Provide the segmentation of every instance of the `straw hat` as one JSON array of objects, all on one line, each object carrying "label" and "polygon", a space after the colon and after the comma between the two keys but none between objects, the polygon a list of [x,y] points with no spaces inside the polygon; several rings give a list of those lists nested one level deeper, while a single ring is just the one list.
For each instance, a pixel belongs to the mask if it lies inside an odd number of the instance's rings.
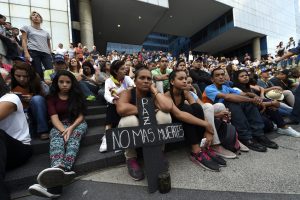
[{"label": "straw hat", "polygon": [[284,99],[284,95],[283,95],[282,91],[278,90],[270,90],[270,91],[265,94],[265,95],[268,99],[275,100],[280,100],[280,101]]}]

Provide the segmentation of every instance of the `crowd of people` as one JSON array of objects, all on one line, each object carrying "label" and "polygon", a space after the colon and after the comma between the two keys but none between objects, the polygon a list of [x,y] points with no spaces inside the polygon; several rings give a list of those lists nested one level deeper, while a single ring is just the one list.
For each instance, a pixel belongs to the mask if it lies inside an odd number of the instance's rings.
[{"label": "crowd of people", "polygon": [[[42,16],[36,12],[32,12],[30,16],[31,24],[20,28],[23,37],[18,38],[19,30],[6,21],[6,17],[0,14],[0,38],[7,47],[6,59],[13,60],[13,65],[2,62],[3,55],[0,59],[0,179],[0,199],[9,199],[9,193],[4,183],[5,171],[21,166],[32,156],[30,142],[32,137],[37,137],[42,140],[50,140],[50,167],[40,172],[37,178],[38,183],[31,186],[29,190],[32,194],[47,197],[60,197],[62,190],[62,186],[70,182],[77,175],[72,171],[80,146],[80,142],[88,128],[84,118],[87,101],[95,101],[107,104],[106,129],[139,125],[137,103],[142,97],[153,97],[156,109],[156,117],[158,124],[177,122],[182,123],[186,139],[191,149],[189,156],[194,163],[212,171],[218,171],[227,164],[225,159],[237,158],[237,153],[251,151],[266,152],[267,148],[278,149],[278,145],[265,135],[272,131],[294,137],[300,137],[300,133],[292,128],[289,124],[298,124],[300,120],[300,73],[293,56],[300,54],[300,44],[296,47],[292,37],[286,48],[282,51],[283,44],[279,44],[274,58],[270,55],[264,59],[253,59],[246,53],[243,59],[210,56],[205,54],[195,55],[191,50],[187,56],[183,53],[176,57],[169,52],[141,50],[139,53],[127,54],[114,51],[102,56],[94,45],[91,51],[80,43],[75,46],[71,43],[67,50],[60,43],[55,51],[51,49],[49,33],[41,28]],[[125,154],[129,175],[135,180],[144,179],[144,173],[138,162],[135,149],[126,149]],[[106,138],[103,136],[99,151],[103,154],[107,149]],[[285,64],[276,65],[284,60]]]}]

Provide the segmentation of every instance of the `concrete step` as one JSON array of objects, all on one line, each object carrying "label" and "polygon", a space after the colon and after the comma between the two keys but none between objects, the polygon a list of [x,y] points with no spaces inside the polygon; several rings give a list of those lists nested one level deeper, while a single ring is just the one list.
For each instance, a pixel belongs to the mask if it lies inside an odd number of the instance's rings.
[{"label": "concrete step", "polygon": [[95,115],[89,115],[85,117],[85,119],[88,125],[88,128],[99,126],[104,126],[105,124],[106,114],[99,114]]},{"label": "concrete step", "polygon": [[87,115],[91,115],[104,114],[106,113],[106,107],[108,106],[104,105],[98,105],[94,106],[88,106],[87,111]]},{"label": "concrete step", "polygon": [[[89,127],[85,136],[81,141],[81,145],[82,147],[95,144],[100,144],[101,139],[105,132],[105,127],[103,126],[96,126],[92,127]],[[43,141],[37,138],[34,138],[31,143],[33,149],[33,153],[36,155],[39,154],[48,153],[49,151],[49,140]]]},{"label": "concrete step", "polygon": [[[12,192],[26,190],[31,184],[37,183],[36,179],[39,172],[46,168],[50,167],[49,157],[49,153],[34,155],[26,164],[21,167],[11,171],[7,172],[5,182],[11,190]],[[98,152],[99,144],[95,144],[89,146],[80,148],[79,155],[74,167],[74,171],[79,175],[96,170],[105,168],[117,165],[124,162],[125,160],[124,156],[122,152],[115,154],[114,152],[102,153]]]}]

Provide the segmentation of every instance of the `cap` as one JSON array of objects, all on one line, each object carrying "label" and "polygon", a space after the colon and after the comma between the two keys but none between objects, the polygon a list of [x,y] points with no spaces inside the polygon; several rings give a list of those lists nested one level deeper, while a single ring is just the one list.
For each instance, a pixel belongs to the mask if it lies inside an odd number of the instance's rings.
[{"label": "cap", "polygon": [[60,62],[61,63],[65,63],[64,56],[60,54],[55,54],[54,57],[54,62],[59,63]]},{"label": "cap", "polygon": [[273,100],[280,100],[280,101],[284,99],[284,95],[283,95],[282,91],[278,90],[271,90],[265,94],[266,98]]},{"label": "cap", "polygon": [[288,76],[290,75],[290,71],[288,69],[284,69],[279,72],[282,73]]}]

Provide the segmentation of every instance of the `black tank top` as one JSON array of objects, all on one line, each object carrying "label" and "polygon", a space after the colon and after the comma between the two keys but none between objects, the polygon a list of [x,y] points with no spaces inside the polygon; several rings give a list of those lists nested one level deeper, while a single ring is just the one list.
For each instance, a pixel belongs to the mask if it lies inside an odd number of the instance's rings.
[{"label": "black tank top", "polygon": [[[134,88],[132,89],[131,90],[131,96],[130,103],[134,105],[136,105],[137,101],[136,103],[136,89]],[[152,97],[151,92],[148,92],[146,96],[147,97],[151,98]]]}]

